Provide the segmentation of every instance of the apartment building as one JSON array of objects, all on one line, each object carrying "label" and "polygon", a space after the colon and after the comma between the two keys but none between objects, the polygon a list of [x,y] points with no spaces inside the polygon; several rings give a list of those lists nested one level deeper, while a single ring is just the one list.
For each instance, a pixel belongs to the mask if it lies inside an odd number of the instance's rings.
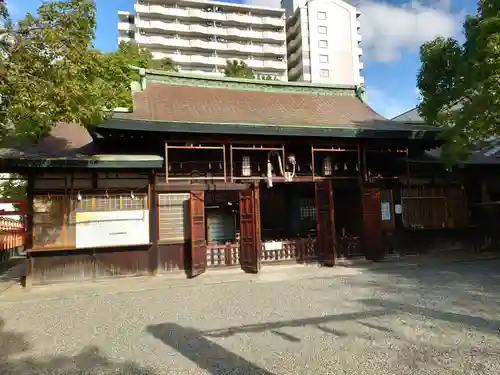
[{"label": "apartment building", "polygon": [[265,76],[270,75],[286,81],[287,77],[285,18],[285,9],[250,6],[246,5],[199,0],[136,0],[133,12],[119,12],[119,41],[134,41],[147,48],[152,52],[154,59],[171,58],[178,66],[180,71],[201,74],[222,75],[227,59],[244,60],[257,75]]},{"label": "apartment building", "polygon": [[281,0],[281,6],[285,9],[287,19],[286,23],[288,74],[288,81],[305,81],[317,83],[334,84],[359,85],[365,83],[361,73],[364,64],[359,60],[362,55],[359,17],[361,13],[351,4],[341,0]]}]

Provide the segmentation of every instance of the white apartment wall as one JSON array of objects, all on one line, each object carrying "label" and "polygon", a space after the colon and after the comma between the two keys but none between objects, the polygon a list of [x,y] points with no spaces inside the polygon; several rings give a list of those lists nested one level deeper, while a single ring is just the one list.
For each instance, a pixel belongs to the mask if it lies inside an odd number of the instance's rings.
[{"label": "white apartment wall", "polygon": [[[319,83],[357,85],[363,83],[363,79],[360,74],[361,67],[358,44],[358,30],[357,11],[355,7],[341,0],[311,0],[307,2],[303,0],[282,0],[282,6],[287,13],[292,12],[295,22],[287,22],[290,28],[300,22],[301,28],[301,35],[302,59],[297,65],[302,67],[303,73],[298,77],[294,75],[289,77],[290,80],[301,80]],[[318,29],[319,25],[327,28],[327,34],[319,34]],[[318,20],[318,11],[326,14],[326,20]],[[328,55],[328,62],[320,62],[320,55]],[[321,40],[326,40],[328,44],[326,48],[318,46]],[[321,70],[328,70],[328,77],[322,76]],[[295,67],[291,67],[290,71],[296,72]],[[288,59],[293,52],[289,50]],[[303,4],[297,11],[298,4]]]},{"label": "white apartment wall", "polygon": [[[309,24],[309,31],[311,67],[311,78],[313,82],[343,84],[359,84],[358,80],[359,72],[359,59],[357,45],[357,36],[356,9],[352,6],[342,1],[334,0],[312,0],[308,2]],[[327,27],[327,34],[319,34],[317,28],[321,26]],[[318,12],[322,12],[326,13],[326,20],[318,20]],[[319,44],[321,40],[326,40],[328,44],[328,48],[320,48]],[[320,63],[320,55],[324,55],[328,56],[328,63]],[[321,77],[321,70],[328,70],[329,77]]]},{"label": "white apartment wall", "polygon": [[[135,3],[135,23],[132,27],[135,33],[130,37],[124,15],[119,14],[119,40],[134,40],[151,51],[155,59],[170,57],[178,64],[180,71],[221,75],[227,59],[245,60],[257,75],[275,75],[285,82],[288,78],[286,67],[285,26],[284,11],[278,8],[268,9],[264,7],[249,7],[242,5],[200,1],[181,3],[178,8],[174,3],[156,3],[148,5]],[[222,7],[222,12],[205,12],[206,7]],[[221,25],[207,26],[207,21],[213,20]],[[211,41],[206,38],[218,38]],[[251,13],[241,13],[246,11]]]}]

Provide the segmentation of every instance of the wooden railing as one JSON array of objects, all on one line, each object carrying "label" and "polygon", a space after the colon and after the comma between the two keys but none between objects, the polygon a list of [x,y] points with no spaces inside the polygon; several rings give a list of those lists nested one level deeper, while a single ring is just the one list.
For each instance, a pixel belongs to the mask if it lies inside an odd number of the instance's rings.
[{"label": "wooden railing", "polygon": [[263,243],[261,249],[261,258],[262,262],[269,262],[293,260],[300,262],[310,261],[316,259],[316,238],[311,237],[307,238],[293,238],[275,242],[272,249],[266,249],[266,244]]},{"label": "wooden railing", "polygon": [[[289,261],[304,262],[311,261],[316,259],[316,238],[294,238],[275,242],[272,250],[266,248],[264,243],[261,244],[261,262],[266,263]],[[239,243],[228,243],[217,245],[211,244],[207,246],[207,267],[216,267],[239,266]]]},{"label": "wooden railing", "polygon": [[233,266],[239,265],[239,255],[240,251],[238,243],[226,243],[228,244],[214,245],[208,245],[206,253],[207,255],[207,266],[210,267]]}]

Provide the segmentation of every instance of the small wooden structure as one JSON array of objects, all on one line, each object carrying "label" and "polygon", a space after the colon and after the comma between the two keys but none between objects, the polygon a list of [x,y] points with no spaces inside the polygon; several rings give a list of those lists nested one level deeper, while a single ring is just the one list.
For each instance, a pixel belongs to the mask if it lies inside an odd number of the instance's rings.
[{"label": "small wooden structure", "polygon": [[134,109],[127,113],[115,113],[113,118],[88,132],[75,124],[59,124],[51,134],[30,149],[1,151],[3,171],[22,173],[28,177],[28,251],[31,262],[28,280],[37,283],[185,271],[191,278],[211,268],[236,266],[254,274],[266,265],[284,262],[317,262],[332,267],[338,257],[364,256],[375,261],[381,259],[394,245],[390,238],[420,227],[439,229],[467,226],[467,211],[462,184],[444,179],[440,183],[419,185],[417,176],[409,176],[409,158],[437,145],[437,130],[429,126],[398,123],[385,119],[374,112],[357,96],[355,87],[198,77],[154,71],[141,71],[142,81],[134,85]]}]

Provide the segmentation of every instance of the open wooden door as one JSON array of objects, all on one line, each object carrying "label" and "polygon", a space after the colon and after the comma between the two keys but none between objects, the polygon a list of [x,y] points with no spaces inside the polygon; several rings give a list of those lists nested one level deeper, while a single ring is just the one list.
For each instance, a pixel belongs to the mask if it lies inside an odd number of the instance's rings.
[{"label": "open wooden door", "polygon": [[315,182],[316,213],[317,233],[317,248],[319,260],[324,266],[335,266],[336,250],[336,240],[334,216],[333,191],[331,180],[321,181]]},{"label": "open wooden door", "polygon": [[190,221],[191,243],[191,249],[188,273],[188,277],[195,277],[205,272],[206,270],[206,252],[205,221],[205,216],[204,191],[190,191]]},{"label": "open wooden door", "polygon": [[260,210],[259,191],[257,187],[240,192],[240,261],[241,267],[245,272],[252,273],[257,273],[260,268],[260,247],[261,243],[260,236]]},{"label": "open wooden door", "polygon": [[383,230],[381,212],[381,194],[379,189],[375,188],[364,188],[362,191],[363,226],[362,239],[362,245],[367,259],[375,261],[383,259],[384,251]]}]

